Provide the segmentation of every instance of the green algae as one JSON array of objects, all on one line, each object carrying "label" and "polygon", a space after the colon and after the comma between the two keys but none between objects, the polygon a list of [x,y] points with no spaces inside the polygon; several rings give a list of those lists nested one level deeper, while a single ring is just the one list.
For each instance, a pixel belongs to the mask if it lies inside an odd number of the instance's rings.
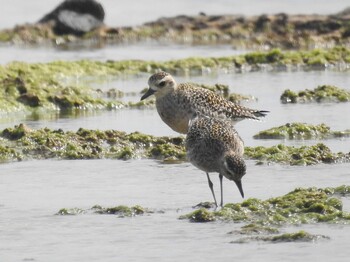
[{"label": "green algae", "polygon": [[[212,211],[202,208],[188,214],[180,216],[180,219],[187,219],[193,222],[209,222],[219,220],[237,222],[243,222],[266,226],[274,225],[278,226],[285,225],[294,225],[314,223],[350,224],[350,213],[342,210],[342,202],[339,198],[335,198],[332,192],[349,190],[350,186],[339,186],[341,187],[331,189],[329,188],[324,189],[314,188],[298,188],[291,192],[285,195],[264,200],[253,198],[247,199],[241,203],[231,204],[227,204],[221,209],[217,211]],[[349,195],[348,191],[345,195]]]},{"label": "green algae", "polygon": [[47,72],[48,66],[34,64],[14,63],[4,67],[0,67],[0,99],[1,101],[0,112],[5,112],[32,111],[42,108],[46,110],[67,110],[76,108],[79,109],[99,109],[107,107],[107,102],[96,97],[95,91],[88,87],[82,86],[67,85],[57,79],[58,71],[53,71]]},{"label": "green algae", "polygon": [[254,241],[258,241],[274,243],[298,242],[315,242],[321,240],[327,240],[331,239],[328,236],[309,233],[303,230],[300,230],[300,231],[292,233],[286,233],[278,235],[268,236],[258,236],[242,238],[237,240],[232,241],[229,243],[239,244],[246,243]]},{"label": "green algae", "polygon": [[130,207],[122,205],[111,207],[105,208],[98,205],[95,205],[92,209],[94,213],[101,214],[115,215],[119,217],[131,217],[146,214],[152,212],[147,209],[138,205]]},{"label": "green algae", "polygon": [[304,139],[326,139],[344,137],[350,137],[350,130],[340,131],[331,131],[330,127],[323,123],[318,125],[314,125],[303,123],[288,123],[278,127],[274,127],[267,130],[262,131],[252,137],[256,139],[299,139],[297,140]]},{"label": "green algae", "polygon": [[287,233],[275,236],[265,237],[260,240],[273,242],[275,243],[278,242],[313,242],[322,239],[329,239],[329,237],[322,235],[317,235],[311,234],[302,230],[294,233]]},{"label": "green algae", "polygon": [[[48,110],[70,110],[74,109],[87,110],[96,110],[103,109],[108,110],[127,106],[138,108],[154,104],[153,101],[130,103],[123,103],[119,101],[112,101],[111,98],[118,98],[116,91],[114,97],[109,96],[107,100],[100,98],[98,90],[94,90],[85,83],[84,79],[91,77],[106,81],[110,76],[117,77],[123,74],[153,73],[162,69],[176,75],[183,74],[202,74],[203,70],[215,70],[223,68],[233,70],[252,70],[267,69],[262,65],[267,64],[274,68],[279,68],[283,65],[309,66],[309,59],[316,51],[293,51],[284,52],[277,49],[266,52],[256,52],[243,55],[215,58],[188,58],[161,62],[134,60],[116,61],[108,61],[104,62],[83,60],[79,61],[58,61],[47,63],[33,63],[13,62],[0,67],[0,112],[12,112],[25,111],[34,112],[39,109]],[[283,100],[295,102],[299,97],[308,98],[314,92],[316,96],[315,101],[323,101],[330,95],[340,101],[349,101],[349,93],[330,86],[322,86],[308,93],[303,92],[299,95],[287,90]],[[350,57],[350,50],[344,47],[336,47],[332,49],[319,51],[328,64],[342,63]],[[203,87],[210,89],[228,98],[237,101],[237,96],[229,97],[228,86],[217,84],[212,86],[203,85]]]},{"label": "green algae", "polygon": [[[4,146],[0,145],[0,163],[4,163],[10,161],[20,161],[24,158],[23,157],[20,153],[16,152],[16,150],[12,148],[7,147],[9,146]],[[0,143],[2,143],[1,140]]]},{"label": "green algae", "polygon": [[[114,99],[119,98],[122,94],[109,90],[106,94],[106,99],[100,97],[101,91],[89,87],[84,79],[93,76],[93,79],[100,79],[105,81],[111,76],[115,77],[122,74],[134,74],[140,72],[145,72],[149,73],[163,68],[172,71],[179,71],[177,67],[181,64],[187,68],[193,69],[192,61],[195,64],[201,63],[206,64],[205,58],[201,59],[176,60],[163,63],[156,63],[155,69],[144,69],[151,62],[143,61],[109,61],[105,62],[91,61],[84,61],[65,62],[59,61],[48,63],[41,63],[31,64],[18,62],[14,62],[4,66],[0,66],[0,101],[2,102],[0,106],[0,111],[5,113],[22,111],[29,112],[35,112],[39,110],[43,112],[59,110],[63,111],[67,111],[76,109],[81,110],[109,110],[123,107],[140,108],[154,106],[154,100],[146,100],[138,102],[132,102],[124,103]],[[228,96],[228,86],[217,84],[212,86],[202,85],[204,87],[222,94]]]},{"label": "green algae", "polygon": [[228,233],[229,234],[251,235],[270,234],[275,234],[280,232],[279,228],[268,226],[263,225],[259,224],[251,223],[241,227],[240,230],[235,230]]},{"label": "green algae", "polygon": [[82,209],[78,208],[63,208],[59,210],[56,214],[57,215],[64,215],[62,216],[69,215],[77,215],[85,213],[86,211]]},{"label": "green algae", "polygon": [[128,134],[124,132],[112,130],[107,130],[103,131],[97,130],[90,130],[81,128],[75,132],[69,131],[65,132],[61,129],[53,130],[46,128],[35,130],[31,130],[23,125],[20,125],[13,128],[7,128],[0,132],[0,158],[3,162],[10,161],[17,161],[27,159],[46,159],[50,158],[69,159],[99,159],[104,158],[119,159],[142,158],[151,158],[161,160],[165,160],[170,157],[179,161],[185,161],[184,137],[156,137],[135,132]]},{"label": "green algae", "polygon": [[130,207],[124,205],[120,205],[112,207],[103,207],[99,205],[96,205],[89,209],[73,208],[63,208],[59,210],[56,214],[57,215],[76,215],[92,213],[95,214],[99,214],[114,215],[118,217],[133,217],[152,213],[154,212],[150,210],[141,206],[137,205]]},{"label": "green algae", "polygon": [[298,92],[294,92],[288,89],[283,92],[280,98],[282,103],[297,103],[316,102],[320,103],[321,102],[350,102],[350,92],[344,89],[339,88],[335,86],[327,85],[319,86],[313,90],[308,90],[308,89]]},{"label": "green algae", "polygon": [[297,147],[280,144],[270,147],[256,146],[258,147],[245,147],[245,156],[251,159],[257,160],[261,162],[272,162],[284,164],[295,165],[314,165],[320,163],[335,163],[350,162],[350,153],[341,153],[343,152],[333,153],[324,143],[319,143],[312,146],[305,146]]},{"label": "green algae", "polygon": [[[104,158],[125,160],[130,159],[150,158],[160,160],[166,163],[177,163],[186,161],[186,152],[184,144],[184,137],[157,137],[136,132],[127,134],[127,133],[115,130],[90,130],[81,128],[75,132],[71,131],[64,131],[60,129],[54,130],[44,128],[36,130],[32,130],[21,124],[12,128],[6,128],[0,132],[0,158],[2,162],[27,160],[32,159],[48,159],[52,158],[63,159],[100,159]],[[264,147],[262,146],[245,148],[245,157],[251,159],[257,160],[261,163],[266,162],[274,162],[282,164],[295,165],[312,165],[320,163],[340,163],[350,161],[350,153],[333,153],[325,144],[319,143],[312,146],[293,147],[280,144],[272,147]]]},{"label": "green algae", "polygon": [[201,208],[187,215],[181,216],[180,219],[189,219],[189,221],[194,222],[200,222],[202,223],[215,221],[216,220],[215,215],[211,212],[204,208]]}]

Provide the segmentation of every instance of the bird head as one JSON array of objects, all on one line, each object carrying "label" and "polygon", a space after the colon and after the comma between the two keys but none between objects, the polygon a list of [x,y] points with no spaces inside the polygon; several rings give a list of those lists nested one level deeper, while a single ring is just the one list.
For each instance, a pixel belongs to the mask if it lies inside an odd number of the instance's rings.
[{"label": "bird head", "polygon": [[174,79],[171,75],[167,73],[162,71],[154,74],[149,78],[148,82],[149,88],[145,94],[141,97],[141,101],[148,97],[154,94],[157,97],[164,95],[175,88],[176,84],[175,80]]},{"label": "bird head", "polygon": [[243,158],[232,153],[229,153],[223,157],[223,161],[221,170],[221,174],[227,178],[228,179],[234,181],[237,186],[242,197],[244,198],[244,194],[241,180],[244,175],[245,175],[246,171],[246,166]]}]

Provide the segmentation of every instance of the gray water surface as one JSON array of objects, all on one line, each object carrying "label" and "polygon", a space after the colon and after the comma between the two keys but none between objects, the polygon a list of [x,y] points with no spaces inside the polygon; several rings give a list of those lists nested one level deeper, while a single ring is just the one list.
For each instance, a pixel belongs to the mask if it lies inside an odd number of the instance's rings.
[{"label": "gray water surface", "polygon": [[[120,161],[116,160],[50,161],[32,161],[2,165],[2,171],[0,175],[0,190],[1,194],[0,207],[0,255],[2,261],[168,261],[191,261],[195,260],[208,261],[214,260],[221,261],[241,260],[246,261],[331,261],[347,261],[350,254],[348,247],[349,235],[349,227],[338,225],[304,225],[293,227],[282,228],[283,233],[305,230],[311,233],[327,235],[332,239],[313,243],[301,243],[271,244],[253,242],[248,244],[229,244],[242,236],[227,233],[245,224],[220,222],[208,223],[192,223],[177,219],[180,215],[190,212],[192,206],[202,201],[211,201],[211,196],[204,173],[187,163],[176,165],[159,165],[156,161],[144,160]],[[320,165],[312,167],[255,166],[253,161],[247,161],[248,173],[243,180],[246,198],[255,197],[264,199],[284,194],[298,187],[316,186],[320,187],[335,186],[349,182],[349,164],[337,165]],[[162,212],[133,218],[118,218],[112,215],[85,214],[73,216],[60,216],[54,215],[59,209],[77,207],[87,209],[96,204],[107,206],[138,204]],[[224,198],[226,202],[242,201],[234,183],[224,180]],[[350,209],[350,202],[348,198],[343,198],[345,211]],[[218,192],[218,179],[215,174],[212,179]]]}]

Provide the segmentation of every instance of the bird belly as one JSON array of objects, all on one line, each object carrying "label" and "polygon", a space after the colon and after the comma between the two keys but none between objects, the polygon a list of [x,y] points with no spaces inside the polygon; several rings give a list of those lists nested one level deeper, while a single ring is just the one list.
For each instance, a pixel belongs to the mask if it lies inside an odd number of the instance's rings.
[{"label": "bird belly", "polygon": [[172,129],[177,132],[185,134],[187,134],[188,130],[189,117],[187,112],[186,112],[177,106],[177,107],[171,104],[173,103],[167,103],[165,106],[164,103],[160,104],[157,103],[157,109],[158,113],[163,121],[165,123]]},{"label": "bird belly", "polygon": [[192,147],[192,150],[187,150],[187,157],[190,162],[199,169],[205,172],[219,172],[220,167],[219,166],[219,161],[218,157],[215,157],[215,153],[213,152],[209,149],[205,147]]}]

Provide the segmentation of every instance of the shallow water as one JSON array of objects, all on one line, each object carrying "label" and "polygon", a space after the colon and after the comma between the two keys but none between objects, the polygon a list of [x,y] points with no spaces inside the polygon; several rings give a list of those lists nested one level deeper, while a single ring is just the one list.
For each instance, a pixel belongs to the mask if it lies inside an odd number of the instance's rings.
[{"label": "shallow water", "polygon": [[[264,243],[230,244],[230,241],[240,238],[240,236],[226,234],[244,224],[216,222],[207,224],[199,224],[178,220],[179,216],[190,211],[191,206],[211,198],[204,173],[199,171],[187,163],[176,165],[159,165],[156,161],[144,160],[121,161],[105,160],[79,161],[53,161],[32,161],[3,165],[0,177],[0,191],[2,195],[0,202],[1,237],[0,254],[3,261],[113,261],[117,260],[138,261],[160,260],[165,261],[192,261],[199,258],[207,260],[230,261],[237,259],[248,261],[312,260],[325,261],[347,261],[350,254],[348,247],[349,227],[338,225],[307,225],[283,228],[283,232],[293,232],[306,229],[310,233],[327,235],[332,239],[313,243],[266,244]],[[246,198],[255,197],[263,199],[287,193],[297,187],[316,186],[320,187],[333,186],[349,182],[349,164],[337,165],[322,165],[307,167],[255,166],[253,161],[247,161],[249,171],[243,182]],[[112,215],[85,214],[74,216],[58,216],[54,214],[63,207],[89,208],[96,204],[106,206],[139,204],[162,212],[133,218],[117,218]],[[224,180],[224,198],[226,202],[242,201],[234,184]],[[350,203],[348,198],[344,198],[344,209],[349,211]],[[215,175],[212,180],[218,191],[218,179]]]},{"label": "shallow water", "polygon": [[33,63],[36,62],[49,62],[57,60],[72,61],[87,59],[102,61],[111,60],[122,60],[135,59],[161,61],[184,58],[188,57],[188,53],[192,56],[209,57],[217,57],[230,56],[248,52],[243,50],[234,50],[231,46],[225,45],[221,45],[220,48],[212,46],[196,46],[186,45],[150,43],[139,43],[137,44],[119,45],[105,46],[100,48],[76,50],[61,50],[50,47],[30,47],[20,46],[22,47],[0,45],[0,64],[6,64],[12,61],[24,61]]},{"label": "shallow water", "polygon": [[[231,240],[237,240],[241,236],[226,234],[245,225],[219,222],[199,224],[176,219],[181,215],[192,211],[191,207],[200,202],[212,200],[205,175],[188,163],[172,165],[165,165],[153,160],[94,160],[74,161],[49,160],[1,164],[0,187],[0,261],[191,261],[196,260],[239,261],[348,261],[350,235],[349,226],[316,224],[282,228],[282,232],[295,232],[301,230],[329,236],[330,240],[311,243],[268,244],[264,243],[230,244]],[[231,91],[257,97],[257,101],[244,104],[250,107],[272,111],[263,121],[241,121],[236,127],[247,146],[269,146],[281,143],[292,145],[312,145],[319,141],[254,140],[252,136],[262,130],[294,121],[316,124],[325,123],[335,130],[350,129],[350,103],[282,105],[278,99],[285,89],[299,90],[312,89],[323,84],[331,84],[350,90],[350,73],[327,70],[304,72],[208,73],[204,76],[186,77],[177,77],[178,82],[189,81],[210,84],[229,84]],[[113,0],[101,0],[108,7],[107,24],[112,25],[139,24],[165,15],[194,14],[203,11],[209,14],[222,12],[252,14],[284,12],[295,13],[333,13],[347,6],[346,1],[308,1],[305,7],[305,1],[237,1],[221,0],[217,2],[193,0],[189,1],[179,0],[174,8],[168,1],[128,1],[128,6]],[[238,54],[229,46],[191,46],[148,44],[109,47],[91,50],[62,50],[39,48],[0,47],[0,63],[5,64],[11,61],[44,62],[58,60],[92,59],[96,60],[143,59],[164,60],[194,56],[221,56]],[[2,115],[0,119],[0,129],[23,123],[34,129],[45,127],[75,131],[81,127],[91,129],[114,129],[129,132],[137,131],[158,136],[169,135],[174,136],[178,135],[161,122],[155,109],[123,109],[115,111],[83,112],[75,116],[54,113],[43,116],[26,114]],[[254,161],[247,161],[247,175],[242,179],[246,197],[265,198],[282,195],[298,187],[328,187],[350,184],[350,164],[322,165],[299,167],[275,165],[256,166]],[[2,5],[4,15],[0,17],[0,27],[9,27],[25,21],[34,21],[59,1],[25,1],[13,0],[11,5]],[[139,205],[156,210],[154,214],[130,218],[118,218],[112,215],[85,214],[74,216],[58,216],[54,214],[61,208],[89,208],[97,204],[107,207],[118,205]],[[95,88],[106,90],[114,88],[127,92],[140,92],[146,85],[149,74],[140,74],[135,77],[110,78],[106,83],[89,83]],[[242,200],[234,184],[224,180],[224,202],[238,202]],[[322,141],[334,151],[350,152],[350,138]],[[350,211],[350,198],[343,198],[344,210]],[[124,97],[125,101],[137,101],[140,95]],[[219,194],[218,177],[213,175],[215,190]]]}]

